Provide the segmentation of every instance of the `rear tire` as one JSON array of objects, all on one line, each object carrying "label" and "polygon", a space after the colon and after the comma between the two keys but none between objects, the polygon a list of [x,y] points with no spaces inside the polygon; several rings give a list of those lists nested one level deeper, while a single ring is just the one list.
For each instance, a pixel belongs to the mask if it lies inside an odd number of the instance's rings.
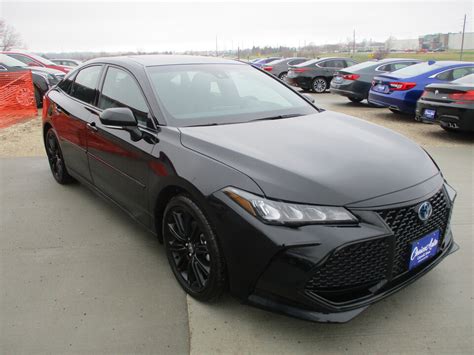
[{"label": "rear tire", "polygon": [[287,76],[287,72],[282,72],[284,73],[280,73],[279,78],[280,80],[285,81],[285,79]]},{"label": "rear tire", "polygon": [[163,215],[162,234],[169,264],[180,286],[190,295],[200,301],[211,302],[217,300],[225,289],[226,282],[225,261],[213,228],[204,213],[192,199],[183,193],[172,198],[168,204]]},{"label": "rear tire", "polygon": [[391,108],[388,109],[393,113],[398,114],[402,115],[400,114],[404,114],[402,112]]},{"label": "rear tire", "polygon": [[362,102],[364,100],[360,98],[348,97],[348,98],[351,102],[358,103]]},{"label": "rear tire", "polygon": [[316,77],[312,82],[312,90],[317,93],[324,93],[328,88],[328,84],[327,80],[323,77]]},{"label": "rear tire", "polygon": [[69,174],[66,167],[64,158],[56,134],[51,127],[46,133],[44,141],[46,151],[51,171],[56,181],[61,184],[68,184],[74,181],[74,180]]}]

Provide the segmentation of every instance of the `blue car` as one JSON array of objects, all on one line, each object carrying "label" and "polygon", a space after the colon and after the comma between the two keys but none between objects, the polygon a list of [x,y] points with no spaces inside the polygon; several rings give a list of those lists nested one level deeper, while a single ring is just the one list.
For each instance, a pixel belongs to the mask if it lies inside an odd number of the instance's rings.
[{"label": "blue car", "polygon": [[374,78],[369,94],[368,101],[373,104],[379,106],[388,107],[392,112],[399,113],[415,114],[417,100],[420,98],[426,85],[433,83],[449,82],[457,79],[469,74],[474,73],[474,62],[448,61],[429,61],[406,67],[396,71],[382,75],[379,75]]}]

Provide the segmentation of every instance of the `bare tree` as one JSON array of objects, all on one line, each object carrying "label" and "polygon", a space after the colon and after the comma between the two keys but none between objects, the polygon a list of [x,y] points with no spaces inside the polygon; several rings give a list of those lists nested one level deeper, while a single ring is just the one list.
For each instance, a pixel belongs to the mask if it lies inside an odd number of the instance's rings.
[{"label": "bare tree", "polygon": [[15,47],[18,47],[22,45],[21,39],[19,33],[15,30],[13,26],[9,25],[2,19],[0,19],[0,50],[5,51],[10,50]]}]

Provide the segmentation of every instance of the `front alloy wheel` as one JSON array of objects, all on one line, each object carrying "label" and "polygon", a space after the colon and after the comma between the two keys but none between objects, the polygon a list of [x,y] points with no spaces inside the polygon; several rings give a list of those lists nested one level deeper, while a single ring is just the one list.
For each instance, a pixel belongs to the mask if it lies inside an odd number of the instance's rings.
[{"label": "front alloy wheel", "polygon": [[314,92],[318,93],[322,93],[326,91],[328,85],[326,80],[325,79],[321,77],[318,77],[314,79],[312,83],[312,88]]},{"label": "front alloy wheel", "polygon": [[214,231],[201,209],[189,197],[182,195],[178,195],[169,202],[163,217],[163,237],[169,263],[176,278],[184,290],[192,296],[203,301],[211,301],[219,297],[223,290],[225,282],[224,263]]}]

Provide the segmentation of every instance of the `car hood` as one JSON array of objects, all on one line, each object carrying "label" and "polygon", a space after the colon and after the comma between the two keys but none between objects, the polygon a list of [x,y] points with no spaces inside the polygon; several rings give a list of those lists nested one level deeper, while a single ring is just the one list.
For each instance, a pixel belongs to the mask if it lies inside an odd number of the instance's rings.
[{"label": "car hood", "polygon": [[288,119],[259,121],[227,125],[180,128],[182,144],[188,148],[217,160],[238,170],[253,179],[268,198],[304,203],[343,206],[405,189],[420,183],[438,174],[438,169],[424,150],[409,139],[392,131],[353,117],[328,111],[322,113]]}]

